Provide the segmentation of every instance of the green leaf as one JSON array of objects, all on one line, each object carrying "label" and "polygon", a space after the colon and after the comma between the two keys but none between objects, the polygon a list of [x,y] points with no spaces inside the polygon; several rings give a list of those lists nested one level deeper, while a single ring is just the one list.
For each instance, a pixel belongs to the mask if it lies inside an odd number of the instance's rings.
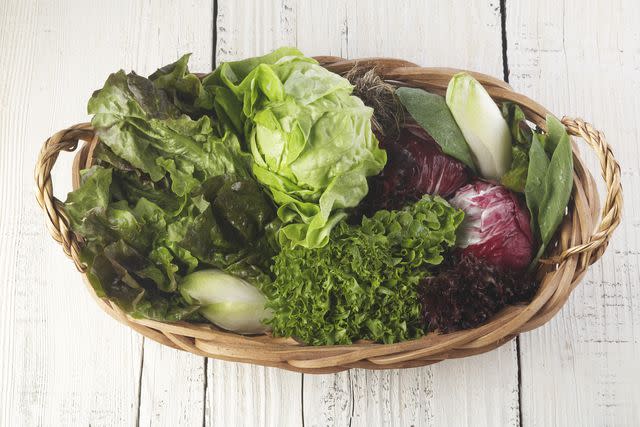
[{"label": "green leaf", "polygon": [[266,196],[255,181],[247,179],[228,180],[222,187],[213,202],[212,206],[218,217],[227,225],[229,230],[233,232],[235,238],[246,244],[255,240],[263,233],[265,228],[274,218],[274,210],[270,200]]},{"label": "green leaf", "polygon": [[343,221],[337,224],[326,246],[313,249],[285,247],[274,259],[274,281],[264,283],[261,288],[268,298],[267,307],[273,310],[274,316],[269,322],[275,336],[293,336],[311,345],[349,344],[358,339],[370,339],[378,342],[391,343],[418,337],[424,334],[416,288],[419,281],[443,260],[444,252],[455,245],[456,231],[465,214],[438,197],[424,196],[421,200],[399,211],[380,211],[370,218],[364,218],[359,226],[349,226]]},{"label": "green leaf", "polygon": [[218,85],[221,80],[226,80],[233,83],[238,83],[243,80],[260,64],[267,64],[271,65],[288,56],[295,56],[300,57],[304,55],[296,48],[292,47],[282,47],[263,56],[254,57],[232,62],[227,62],[223,64],[202,81],[206,86],[211,85]]},{"label": "green leaf", "polygon": [[[508,188],[516,192],[524,192],[527,179],[529,160],[529,152],[534,135],[531,127],[527,124],[525,115],[521,108],[517,104],[509,102],[502,103],[502,113],[509,126],[512,137],[512,163],[510,169],[501,177],[501,183]],[[536,134],[538,140],[544,147],[544,135]]]},{"label": "green leaf", "polygon": [[531,128],[526,121],[526,117],[519,105],[511,102],[506,102],[502,104],[502,114],[509,126],[513,141],[517,144],[523,145],[528,147],[531,143],[533,132]]},{"label": "green leaf", "polygon": [[526,148],[515,144],[512,148],[512,156],[513,158],[511,168],[501,177],[501,184],[513,191],[522,193],[525,189],[527,178],[529,163],[529,156]]},{"label": "green leaf", "polygon": [[[150,177],[154,181],[159,181],[169,172],[179,193],[186,194],[195,187],[196,175],[202,175],[206,178],[226,174],[249,175],[250,155],[242,151],[236,136],[228,132],[218,136],[207,115],[195,121],[183,113],[188,97],[180,95],[176,84],[187,78],[186,57],[166,69],[162,69],[154,74],[155,82],[131,73],[127,75],[122,71],[111,75],[101,90],[95,92],[89,102],[88,112],[94,114],[92,123],[96,128],[101,141],[107,145],[113,154]],[[199,103],[197,96],[188,102]],[[114,162],[112,155],[107,161]],[[177,100],[181,100],[177,105],[172,102]],[[210,108],[214,104],[211,97]]]},{"label": "green leaf", "polygon": [[[573,162],[572,151],[569,137],[566,130],[559,135],[549,134],[546,142],[551,146],[555,146],[546,176],[544,197],[540,205],[538,220],[542,242],[546,245],[551,239],[555,231],[561,222],[565,212],[571,193],[573,185]],[[562,126],[555,118],[548,116],[547,121],[551,133],[554,121]]]},{"label": "green leaf", "polygon": [[565,140],[569,141],[569,137],[563,124],[557,119],[554,116],[548,115],[546,119],[547,126],[547,130],[546,137],[544,143],[545,150],[549,156],[552,156],[559,144]]},{"label": "green leaf", "polygon": [[[529,154],[530,160],[525,191],[526,201],[531,214],[531,226],[539,240],[541,245],[536,257],[531,264],[531,269],[536,265],[561,222],[565,214],[573,186],[573,159],[570,139],[564,126],[550,114],[547,118],[547,127],[549,131],[543,139],[540,135],[534,134]],[[551,152],[551,160],[546,154]]]},{"label": "green leaf", "polygon": [[525,194],[527,205],[531,215],[531,230],[540,238],[540,232],[538,218],[545,192],[545,185],[546,177],[550,161],[546,154],[537,134],[534,134],[529,154],[529,162],[527,178],[525,189]]},{"label": "green leaf", "polygon": [[429,133],[441,147],[444,153],[449,155],[459,160],[475,171],[475,165],[468,145],[461,131],[446,104],[444,97],[427,92],[421,89],[402,87],[396,90],[396,94],[401,102],[415,121]]},{"label": "green leaf", "polygon": [[165,90],[174,104],[182,111],[194,117],[199,117],[207,113],[213,109],[213,95],[204,89],[200,79],[195,75],[189,72],[187,63],[191,54],[185,54],[178,61],[160,68],[149,77],[156,87]]},{"label": "green leaf", "polygon": [[71,227],[76,230],[80,231],[85,229],[85,221],[88,215],[95,211],[104,212],[109,204],[109,188],[111,185],[111,169],[106,169],[99,166],[94,166],[80,172],[80,178],[82,182],[82,186],[77,190],[69,194],[65,203],[64,209],[71,223]]}]

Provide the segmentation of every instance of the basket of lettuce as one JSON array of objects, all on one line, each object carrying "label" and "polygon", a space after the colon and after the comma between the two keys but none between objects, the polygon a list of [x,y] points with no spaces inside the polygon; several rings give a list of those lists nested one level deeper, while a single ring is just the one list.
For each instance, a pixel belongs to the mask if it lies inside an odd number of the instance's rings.
[{"label": "basket of lettuce", "polygon": [[[502,81],[478,73],[420,67],[405,61],[381,58],[353,60],[330,57],[307,58],[294,48],[283,48],[264,56],[223,64],[208,74],[193,74],[187,69],[188,55],[146,77],[116,71],[90,99],[87,107],[93,121],[68,128],[47,139],[36,165],[37,195],[51,233],[82,273],[91,293],[106,312],[154,341],[201,355],[313,373],[334,372],[354,367],[381,369],[419,366],[487,351],[547,321],[558,311],[590,265],[601,256],[620,218],[622,202],[619,168],[602,134],[580,119],[557,119],[543,107],[515,92]],[[73,190],[62,203],[52,195],[51,171],[60,151],[74,151],[82,140],[73,168]],[[569,135],[581,136],[598,154],[607,191],[602,212],[594,182]]]}]

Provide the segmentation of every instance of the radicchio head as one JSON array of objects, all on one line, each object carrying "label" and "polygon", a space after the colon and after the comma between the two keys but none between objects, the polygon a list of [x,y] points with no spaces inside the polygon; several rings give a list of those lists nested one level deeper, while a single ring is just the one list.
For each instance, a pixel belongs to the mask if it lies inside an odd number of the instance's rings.
[{"label": "radicchio head", "polygon": [[491,264],[506,270],[521,270],[527,267],[532,260],[534,243],[530,226],[530,216],[523,202],[513,193],[504,187],[477,180],[459,189],[450,201],[452,205],[461,209],[465,212],[465,218],[460,230],[458,245],[463,253],[470,254]]}]

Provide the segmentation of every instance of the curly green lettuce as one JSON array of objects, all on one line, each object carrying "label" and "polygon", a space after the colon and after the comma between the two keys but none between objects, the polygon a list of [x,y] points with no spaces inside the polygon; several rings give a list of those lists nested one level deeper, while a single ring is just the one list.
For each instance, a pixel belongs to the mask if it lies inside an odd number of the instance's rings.
[{"label": "curly green lettuce", "polygon": [[372,109],[365,106],[361,100],[351,94],[353,88],[347,80],[321,67],[315,60],[303,56],[296,48],[283,48],[264,56],[236,62],[224,63],[202,82],[205,88],[215,94],[215,107],[218,118],[244,136],[246,147],[253,155],[252,170],[257,180],[267,187],[278,207],[278,216],[284,225],[279,232],[279,241],[284,246],[320,247],[327,244],[332,227],[347,216],[347,209],[355,207],[368,192],[367,177],[378,174],[386,164],[386,152],[378,147],[378,142],[371,130]]},{"label": "curly green lettuce", "polygon": [[463,212],[450,206],[444,199],[427,195],[417,202],[398,211],[379,211],[370,218],[363,218],[360,225],[352,226],[343,221],[336,226],[326,246],[313,249],[299,248],[284,248],[274,259],[273,272],[276,278],[273,282],[264,284],[263,289],[268,299],[267,307],[273,309],[274,317],[269,322],[275,336],[292,336],[308,344],[316,345],[349,344],[358,339],[365,339],[387,343],[391,343],[418,337],[424,333],[417,290],[418,283],[437,265],[443,261],[443,254],[456,243],[456,231],[464,216]]}]

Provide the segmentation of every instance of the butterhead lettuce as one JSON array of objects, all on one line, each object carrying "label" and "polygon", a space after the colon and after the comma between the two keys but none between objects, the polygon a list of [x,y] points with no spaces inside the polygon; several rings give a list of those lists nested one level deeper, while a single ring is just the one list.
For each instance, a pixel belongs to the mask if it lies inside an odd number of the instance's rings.
[{"label": "butterhead lettuce", "polygon": [[303,56],[296,48],[282,48],[266,56],[222,64],[218,69],[203,81],[204,88],[215,95],[215,108],[218,118],[244,136],[245,148],[253,154],[252,171],[258,181],[267,188],[278,207],[277,215],[283,223],[278,236],[281,246],[323,247],[328,241],[331,230],[339,221],[347,216],[346,209],[355,207],[368,192],[367,177],[378,174],[386,164],[386,152],[378,147],[378,141],[372,132],[370,122],[373,111],[355,96],[351,96],[352,86],[347,80],[321,67],[315,60]]}]

